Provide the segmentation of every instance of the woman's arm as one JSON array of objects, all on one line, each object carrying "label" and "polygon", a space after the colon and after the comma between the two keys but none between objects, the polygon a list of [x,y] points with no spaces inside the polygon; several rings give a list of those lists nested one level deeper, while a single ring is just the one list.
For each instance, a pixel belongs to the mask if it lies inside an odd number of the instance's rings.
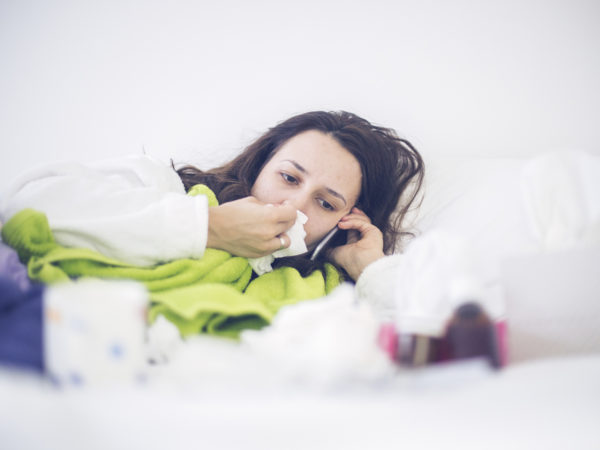
[{"label": "woman's arm", "polygon": [[57,243],[65,246],[90,248],[115,259],[132,264],[144,266],[181,258],[201,258],[207,246],[224,250],[239,256],[254,257],[269,254],[282,247],[281,235],[287,247],[290,243],[285,233],[296,221],[296,209],[290,205],[265,205],[250,197],[208,208],[208,200],[204,195],[188,196],[179,177],[171,167],[150,157],[141,155],[99,162],[91,164],[63,163],[48,165],[25,173],[12,183],[0,207],[0,221],[5,222],[13,215],[26,207],[45,212]]},{"label": "woman's arm", "polygon": [[45,213],[56,240],[60,245],[91,248],[116,259],[136,265],[150,265],[173,259],[188,257],[201,257],[206,246],[208,214],[207,199],[203,196],[187,196],[178,175],[167,165],[147,156],[135,156],[104,161],[92,164],[58,163],[29,171],[18,178],[4,195],[0,211],[2,221],[6,222],[12,215],[24,208],[33,208]]},{"label": "woman's arm", "polygon": [[348,244],[333,249],[330,253],[330,257],[339,265],[343,267],[356,282],[355,291],[357,299],[370,305],[377,319],[381,321],[393,320],[395,312],[394,293],[398,268],[403,255],[397,254],[386,256],[383,252],[383,236],[379,229],[372,225],[368,216],[357,208],[353,208],[350,214],[344,217],[338,224],[339,228],[349,230]]}]

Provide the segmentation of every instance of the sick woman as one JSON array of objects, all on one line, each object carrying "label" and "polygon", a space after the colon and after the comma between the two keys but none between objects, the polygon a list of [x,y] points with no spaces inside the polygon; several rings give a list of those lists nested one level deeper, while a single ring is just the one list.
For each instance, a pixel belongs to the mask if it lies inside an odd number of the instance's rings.
[{"label": "sick woman", "polygon": [[[259,258],[289,247],[292,243],[288,231],[303,214],[306,252],[299,255],[276,259],[273,267],[296,271],[300,278],[333,267],[343,280],[358,282],[366,272],[375,273],[384,256],[398,250],[403,237],[411,235],[405,223],[409,210],[415,207],[424,175],[423,161],[416,149],[392,129],[377,126],[352,113],[315,111],[293,116],[268,130],[234,159],[220,167],[205,171],[189,165],[175,168],[146,155],[132,156],[89,164],[55,163],[31,170],[17,178],[3,195],[0,206],[0,220],[6,224],[20,211],[31,209],[44,213],[55,244],[68,248],[86,248],[123,263],[138,267],[153,267],[182,259],[202,260],[211,249],[241,258]],[[314,249],[333,229],[337,231],[326,247],[313,259]],[[200,195],[189,195],[201,185]]]}]

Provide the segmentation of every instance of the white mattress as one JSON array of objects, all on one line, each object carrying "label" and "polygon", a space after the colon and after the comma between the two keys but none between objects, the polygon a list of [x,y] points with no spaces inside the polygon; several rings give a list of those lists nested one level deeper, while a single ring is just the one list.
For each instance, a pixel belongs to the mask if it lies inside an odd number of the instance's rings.
[{"label": "white mattress", "polygon": [[0,372],[0,434],[4,449],[157,449],[189,447],[239,449],[366,449],[430,448],[491,449],[583,449],[600,448],[597,425],[600,413],[600,355],[549,359],[514,365],[501,372],[490,372],[478,363],[456,364],[442,368],[400,373],[393,383],[377,386],[355,386],[322,391],[300,386],[199,386],[195,391],[176,386],[71,391],[61,392],[41,386],[36,382]]}]

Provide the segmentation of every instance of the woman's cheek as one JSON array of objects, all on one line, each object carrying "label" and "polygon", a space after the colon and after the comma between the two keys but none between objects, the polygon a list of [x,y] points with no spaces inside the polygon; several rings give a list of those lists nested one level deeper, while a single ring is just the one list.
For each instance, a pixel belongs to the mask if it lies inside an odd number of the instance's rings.
[{"label": "woman's cheek", "polygon": [[312,217],[307,215],[308,219],[305,225],[304,224],[304,229],[306,233],[305,240],[307,247],[311,247],[315,242],[315,234],[314,221]]},{"label": "woman's cheek", "polygon": [[309,247],[310,248],[314,243],[314,235],[310,229],[311,228],[306,225],[305,224],[305,229],[306,233],[305,242],[308,248]]},{"label": "woman's cheek", "polygon": [[305,240],[307,247],[315,246],[327,233],[330,229],[334,227],[337,222],[333,221],[330,225],[319,218],[314,216],[308,216],[309,218],[307,222],[304,227],[307,234]]}]

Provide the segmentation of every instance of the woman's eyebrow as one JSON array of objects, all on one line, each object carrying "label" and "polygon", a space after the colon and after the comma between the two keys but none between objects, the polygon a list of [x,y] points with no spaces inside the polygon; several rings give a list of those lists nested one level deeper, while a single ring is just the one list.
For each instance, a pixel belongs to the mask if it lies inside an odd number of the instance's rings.
[{"label": "woman's eyebrow", "polygon": [[296,169],[305,174],[307,174],[309,173],[305,168],[295,161],[293,160],[284,160],[284,162],[288,162],[292,164],[296,167]]},{"label": "woman's eyebrow", "polygon": [[[347,202],[343,195],[332,189],[328,187],[325,188],[327,192],[343,201],[345,206],[347,205]],[[295,161],[293,160],[285,160],[283,161],[288,162],[290,163],[296,167],[296,169],[305,174],[309,174],[309,172],[301,165]]]},{"label": "woman's eyebrow", "polygon": [[347,205],[347,203],[345,199],[341,194],[330,188],[326,188],[327,191],[332,195],[338,198],[343,201],[345,206]]}]

